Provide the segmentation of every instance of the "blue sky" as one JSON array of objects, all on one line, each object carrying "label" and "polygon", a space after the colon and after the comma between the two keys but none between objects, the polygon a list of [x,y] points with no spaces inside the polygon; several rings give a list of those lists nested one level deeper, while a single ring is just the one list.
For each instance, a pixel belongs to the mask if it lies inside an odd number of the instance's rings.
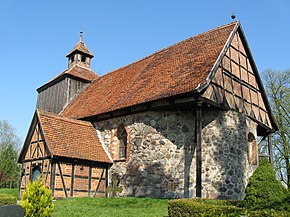
[{"label": "blue sky", "polygon": [[271,68],[277,70],[282,70],[290,68],[290,0],[275,0],[254,1],[250,0],[206,0],[202,1],[186,0],[141,0],[105,1],[89,0],[85,1],[67,0],[58,1],[54,0],[45,1],[33,0],[0,0],[0,61],[1,65],[0,72],[1,77],[0,92],[0,119],[9,121],[16,130],[20,138],[24,140],[30,124],[35,108],[37,96],[36,89],[66,69],[67,65],[66,55],[78,41],[80,28],[84,30],[84,41],[95,56],[92,63],[92,68],[96,73],[103,75],[110,71],[135,61],[156,51],[192,36],[224,24],[232,22],[231,15],[234,11],[238,20],[240,20],[259,71]]}]

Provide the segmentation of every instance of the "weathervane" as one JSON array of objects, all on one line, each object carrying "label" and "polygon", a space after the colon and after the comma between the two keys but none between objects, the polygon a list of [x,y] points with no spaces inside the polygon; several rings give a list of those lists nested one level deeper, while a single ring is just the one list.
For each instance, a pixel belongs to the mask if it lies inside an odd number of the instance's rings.
[{"label": "weathervane", "polygon": [[80,42],[82,42],[83,36],[83,30],[81,28],[80,33]]},{"label": "weathervane", "polygon": [[234,13],[232,13],[231,17],[234,21],[236,17]]}]

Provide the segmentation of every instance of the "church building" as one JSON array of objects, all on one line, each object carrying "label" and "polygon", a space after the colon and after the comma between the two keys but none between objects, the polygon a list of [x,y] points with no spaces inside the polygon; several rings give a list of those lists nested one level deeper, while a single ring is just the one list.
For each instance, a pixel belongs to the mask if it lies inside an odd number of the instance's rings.
[{"label": "church building", "polygon": [[191,198],[198,197],[243,200],[248,180],[259,164],[259,141],[268,141],[269,158],[272,162],[272,135],[277,129],[264,88],[240,22],[236,21],[194,36],[152,54],[135,62],[101,76],[96,74],[90,67],[91,61],[94,56],[84,43],[81,32],[80,40],[67,55],[69,68],[37,89],[38,93],[37,106],[24,144],[18,160],[22,165],[20,195],[22,195],[28,182],[41,175],[44,182],[52,191],[53,197],[99,197],[108,196],[106,189],[115,177],[123,189],[119,196],[128,196],[162,198]]}]

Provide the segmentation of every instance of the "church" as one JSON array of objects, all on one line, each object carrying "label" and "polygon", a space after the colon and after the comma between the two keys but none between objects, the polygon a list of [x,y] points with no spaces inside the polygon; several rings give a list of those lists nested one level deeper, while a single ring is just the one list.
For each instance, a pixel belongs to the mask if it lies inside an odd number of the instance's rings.
[{"label": "church", "polygon": [[95,73],[90,66],[94,56],[83,41],[81,32],[79,43],[67,54],[68,62],[67,69],[37,89],[38,96],[36,109],[18,160],[22,167],[20,192],[22,196],[28,182],[41,176],[45,185],[51,189],[54,198],[73,197],[101,197],[108,196],[107,188],[115,178],[123,189],[119,196],[128,196],[162,198],[192,198],[197,197],[241,200],[245,195],[245,189],[248,180],[259,164],[259,141],[267,141],[270,161],[272,162],[272,135],[277,129],[264,88],[240,22],[235,21],[189,38],[152,54],[142,59],[101,76]]}]

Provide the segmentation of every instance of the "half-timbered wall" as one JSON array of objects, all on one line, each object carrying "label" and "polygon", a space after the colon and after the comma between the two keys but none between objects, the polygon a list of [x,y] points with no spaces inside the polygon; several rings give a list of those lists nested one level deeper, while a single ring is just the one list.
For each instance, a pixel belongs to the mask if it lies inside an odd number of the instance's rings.
[{"label": "half-timbered wall", "polygon": [[47,145],[42,131],[40,126],[37,122],[33,131],[32,137],[26,151],[25,157],[22,163],[22,170],[20,190],[20,196],[22,196],[28,182],[32,180],[33,171],[36,167],[40,169],[42,179],[46,186],[52,190],[53,197],[101,197],[105,196],[107,183],[108,183],[106,178],[108,173],[105,163],[101,168],[96,166],[93,162],[84,164],[78,159],[68,159],[67,162],[58,158],[51,156],[48,145]]},{"label": "half-timbered wall", "polygon": [[[106,190],[106,168],[100,168],[81,165],[76,165],[72,164],[55,162],[51,163],[52,162],[48,159],[44,160],[35,160],[31,162],[27,162],[23,163],[23,175],[21,179],[21,184],[20,197],[25,190],[26,186],[31,179],[31,176],[33,167],[38,166],[41,168],[41,172],[43,181],[47,187],[51,189],[54,197],[101,197],[105,196]],[[51,178],[51,173],[53,175]]]},{"label": "half-timbered wall", "polygon": [[36,125],[29,146],[28,146],[24,161],[23,160],[22,167],[21,183],[20,190],[20,196],[23,193],[28,183],[32,178],[32,172],[34,167],[38,166],[43,174],[45,174],[45,180],[46,186],[48,186],[49,188],[50,182],[50,174],[46,173],[50,170],[50,154],[41,129],[37,123]]},{"label": "half-timbered wall", "polygon": [[59,114],[67,104],[77,96],[83,89],[87,84],[85,82],[73,79],[67,77],[67,78],[64,79],[53,85],[48,87],[45,89],[40,91],[38,95],[37,106],[37,108],[54,113],[55,114]]},{"label": "half-timbered wall", "polygon": [[272,130],[272,127],[266,107],[261,92],[261,88],[257,81],[258,76],[253,69],[253,63],[251,63],[250,56],[246,48],[245,44],[241,39],[239,31],[237,31],[234,36],[221,62],[218,67],[215,75],[206,91],[203,95],[204,97],[233,110],[243,113],[261,123]]},{"label": "half-timbered wall", "polygon": [[100,168],[88,166],[80,165],[70,164],[64,163],[56,163],[55,176],[55,184],[53,192],[54,197],[101,197],[105,196],[106,186],[106,168]]}]

